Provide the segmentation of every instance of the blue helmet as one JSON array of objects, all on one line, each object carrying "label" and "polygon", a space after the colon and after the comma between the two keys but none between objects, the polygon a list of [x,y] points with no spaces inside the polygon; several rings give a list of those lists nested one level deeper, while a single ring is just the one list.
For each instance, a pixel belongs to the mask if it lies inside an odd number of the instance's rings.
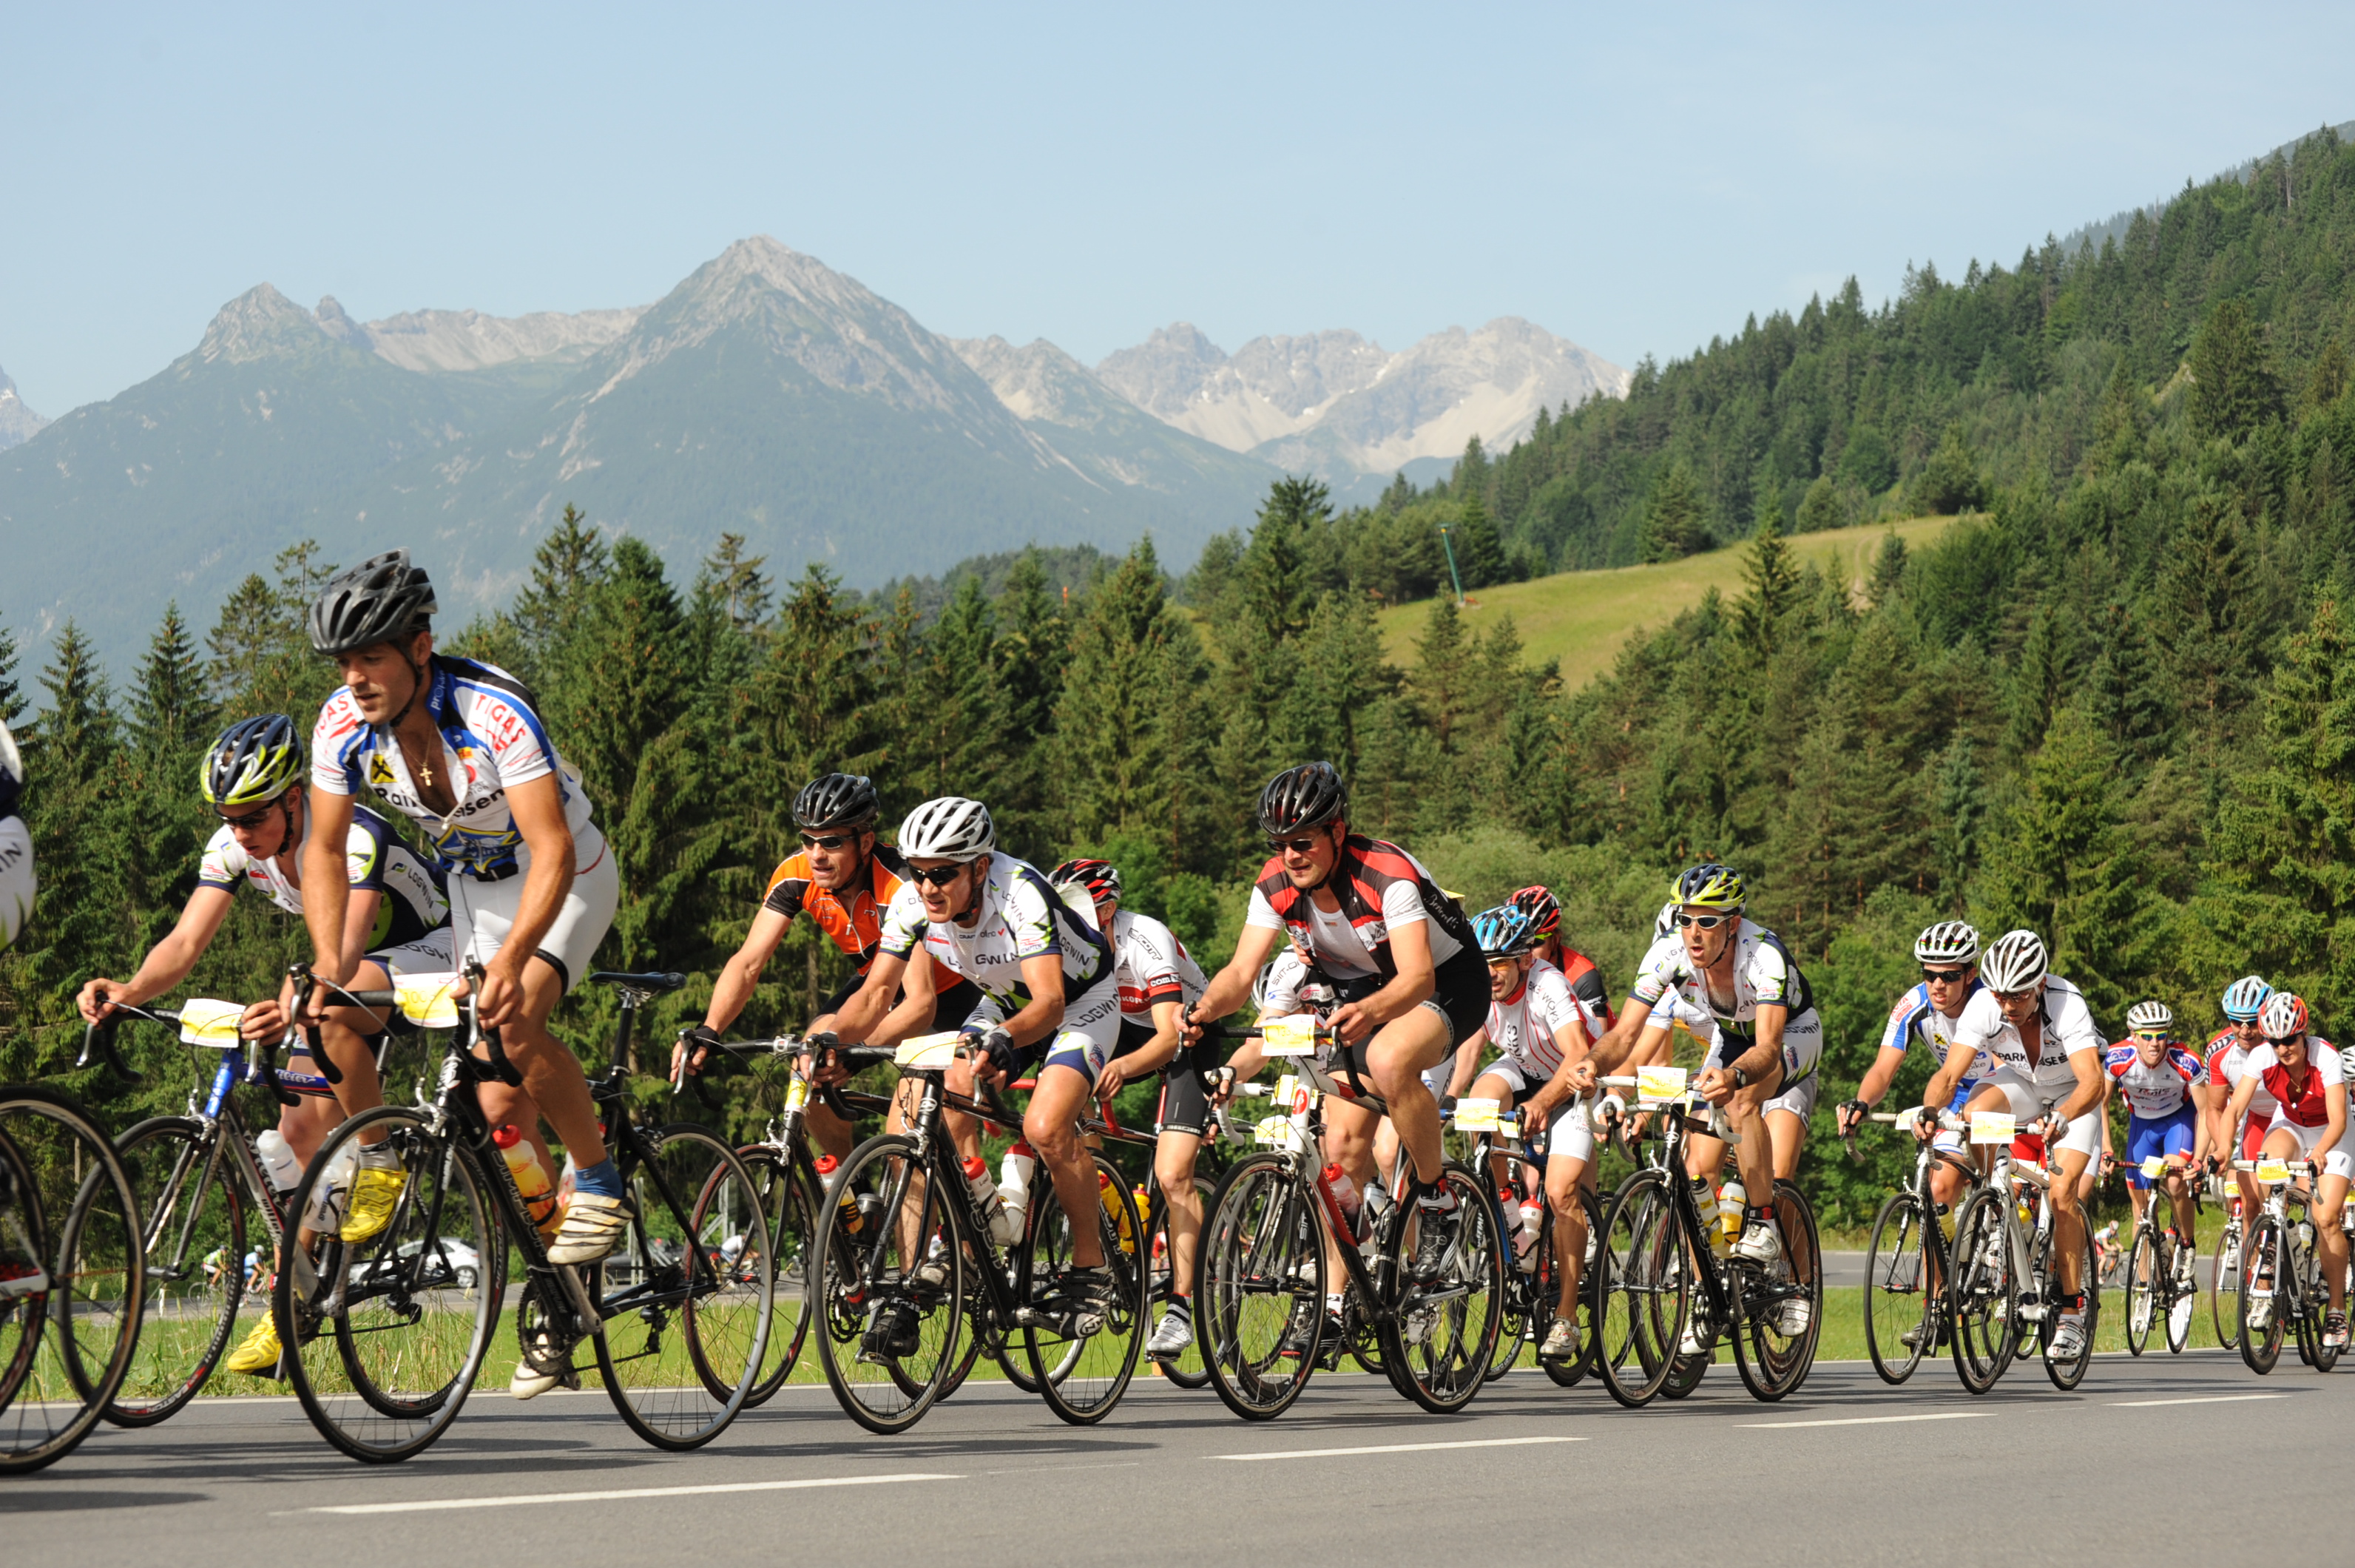
[{"label": "blue helmet", "polygon": [[2222,1010],[2228,1019],[2237,1022],[2250,1022],[2257,1019],[2273,988],[2260,976],[2248,975],[2234,982],[2224,990],[2222,998]]},{"label": "blue helmet", "polygon": [[1512,956],[1534,951],[1543,941],[1530,912],[1509,903],[1483,912],[1473,922],[1475,934],[1484,956],[1491,959]]}]

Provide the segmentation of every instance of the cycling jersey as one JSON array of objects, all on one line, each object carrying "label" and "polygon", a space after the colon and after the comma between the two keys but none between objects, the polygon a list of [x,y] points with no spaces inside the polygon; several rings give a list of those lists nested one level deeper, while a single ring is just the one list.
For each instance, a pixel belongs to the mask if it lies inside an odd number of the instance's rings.
[{"label": "cycling jersey", "polygon": [[[323,706],[313,739],[312,784],[325,793],[349,796],[370,788],[389,805],[423,827],[444,869],[494,880],[516,875],[523,837],[514,826],[506,789],[555,773],[568,825],[577,840],[590,832],[592,811],[576,771],[560,757],[537,713],[535,698],[520,680],[493,665],[434,654],[424,699],[443,744],[432,773],[450,785],[454,803],[446,816],[425,805],[390,728],[368,724],[347,688],[338,688]],[[580,859],[591,864],[597,849],[583,843]]]},{"label": "cycling jersey", "polygon": [[2106,1045],[2079,989],[2064,979],[2048,976],[2042,985],[2041,1007],[2042,1040],[2039,1060],[2031,1063],[2019,1030],[2005,1018],[1993,991],[1982,988],[1970,997],[1954,1029],[1954,1044],[1979,1052],[1979,1064],[1994,1073],[2007,1072],[2041,1090],[2065,1090],[2076,1082],[2068,1059],[2090,1051],[2102,1051]]},{"label": "cycling jersey", "polygon": [[1207,987],[1207,977],[1167,926],[1158,920],[1123,909],[1114,915],[1113,934],[1120,1008],[1125,1018],[1149,1026],[1154,1004],[1175,1000],[1188,1007],[1200,998]]},{"label": "cycling jersey", "polygon": [[[2248,1051],[2241,1042],[2237,1030],[2228,1028],[2211,1039],[2206,1064],[2211,1083],[2224,1083],[2229,1093],[2237,1089],[2244,1072]],[[2260,1123],[2270,1117],[2276,1105],[2275,1098],[2261,1083],[2252,1095],[2248,1115],[2253,1122]]]},{"label": "cycling jersey", "polygon": [[1328,975],[1339,980],[1379,974],[1386,982],[1398,973],[1388,939],[1395,928],[1425,923],[1434,969],[1464,951],[1477,952],[1477,940],[1459,906],[1411,854],[1392,844],[1350,834],[1325,885],[1335,893],[1340,909],[1330,912],[1318,908],[1312,894],[1294,886],[1279,856],[1267,860],[1252,892],[1246,917],[1247,927],[1288,933],[1295,946],[1305,952]]},{"label": "cycling jersey", "polygon": [[2320,1128],[2328,1125],[2327,1088],[2344,1083],[2342,1067],[2336,1050],[2319,1037],[2309,1035],[2307,1041],[2307,1066],[2298,1075],[2281,1063],[2271,1042],[2263,1043],[2248,1054],[2243,1073],[2254,1073],[2276,1102],[2272,1125],[2290,1125],[2305,1128]]},{"label": "cycling jersey", "polygon": [[984,1025],[998,1022],[1032,1000],[1021,968],[1023,960],[1053,955],[1060,959],[1068,1019],[1071,1003],[1100,986],[1111,987],[1114,966],[1108,939],[1070,908],[1037,869],[999,851],[989,854],[974,925],[931,922],[915,882],[902,883],[886,910],[879,937],[879,951],[904,960],[921,944],[934,963],[976,984],[984,997],[972,1020]]},{"label": "cycling jersey", "polygon": [[[1586,1030],[1590,1045],[1601,1037],[1599,1011],[1591,998],[1578,997],[1563,973],[1540,958],[1533,962],[1520,987],[1507,999],[1490,1001],[1485,1028],[1488,1040],[1505,1058],[1543,1084],[1561,1065],[1563,1058],[1555,1032],[1574,1019]],[[1600,976],[1593,976],[1593,989],[1600,995]]]},{"label": "cycling jersey", "polygon": [[2173,1115],[2191,1104],[2193,1089],[2207,1084],[2206,1070],[2200,1059],[2181,1045],[2169,1042],[2158,1063],[2145,1066],[2132,1042],[2121,1042],[2107,1049],[2105,1066],[2134,1119],[2154,1120]]},{"label": "cycling jersey", "polygon": [[[356,805],[346,839],[346,864],[350,889],[380,894],[367,946],[370,949],[410,944],[426,932],[446,923],[449,911],[440,877],[396,837],[384,817]],[[300,889],[288,879],[281,856],[259,860],[249,857],[225,824],[210,838],[200,859],[197,885],[234,892],[241,885],[252,887],[285,912],[300,915],[304,908]]]},{"label": "cycling jersey", "polygon": [[1586,1018],[1590,1039],[1598,1041],[1615,1026],[1616,1015],[1611,1004],[1608,988],[1597,965],[1584,955],[1557,941],[1550,941],[1541,954],[1562,973]]},{"label": "cycling jersey", "polygon": [[31,914],[37,886],[30,835],[21,816],[12,815],[0,818],[0,951],[8,947]]},{"label": "cycling jersey", "polygon": [[870,965],[879,939],[881,917],[905,880],[905,862],[894,848],[878,845],[850,888],[840,893],[817,885],[806,849],[794,854],[776,868],[765,891],[762,906],[791,920],[805,912],[840,950],[855,959],[862,976]]},{"label": "cycling jersey", "polygon": [[1693,964],[1679,935],[1655,943],[1630,995],[1653,1011],[1655,1025],[1666,1026],[1677,1009],[1661,1004],[1674,993],[1691,1009],[1707,1011],[1723,1033],[1747,1045],[1755,1044],[1756,1009],[1761,1004],[1784,1006],[1792,1021],[1813,1012],[1811,987],[1783,942],[1771,932],[1742,917],[1734,932],[1733,992],[1730,999],[1713,996],[1707,979]]}]

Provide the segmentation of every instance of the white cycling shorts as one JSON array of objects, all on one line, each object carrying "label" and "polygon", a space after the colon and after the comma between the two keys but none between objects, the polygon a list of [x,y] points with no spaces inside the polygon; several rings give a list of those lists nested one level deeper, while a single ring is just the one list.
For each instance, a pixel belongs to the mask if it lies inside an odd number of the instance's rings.
[{"label": "white cycling shorts", "polygon": [[[2343,1179],[2355,1178],[2355,1125],[2351,1124],[2338,1144],[2320,1156],[2323,1175]],[[2266,1131],[2267,1138],[2275,1130],[2287,1129],[2296,1136],[2300,1149],[2297,1158],[2314,1159],[2321,1138],[2328,1130],[2326,1126],[2309,1126],[2286,1120],[2278,1106]]]},{"label": "white cycling shorts", "polygon": [[[2009,1108],[2021,1132],[2030,1131],[2029,1124],[2064,1104],[2075,1091],[2075,1082],[2048,1086],[2030,1081],[2008,1069],[1999,1069],[1981,1083],[1973,1098],[1991,1088],[2000,1089],[2008,1099]],[[2062,1152],[2074,1151],[2093,1157],[2100,1148],[2105,1117],[2098,1106],[2085,1115],[2073,1117],[2059,1147]]]},{"label": "white cycling shorts", "polygon": [[[591,826],[574,839],[579,869],[553,923],[535,951],[559,969],[566,991],[577,987],[592,967],[595,951],[610,929],[618,908],[620,886],[614,858],[602,833]],[[452,956],[458,966],[470,960],[485,963],[500,951],[517,918],[528,872],[530,851],[527,846],[518,848],[519,873],[496,881],[486,881],[458,871],[449,877],[447,889],[452,918]]]},{"label": "white cycling shorts", "polygon": [[367,960],[382,965],[389,975],[448,973],[453,968],[453,931],[447,924],[424,933],[411,942],[376,950],[366,955]]},{"label": "white cycling shorts", "polygon": [[[1762,1111],[1788,1111],[1804,1120],[1812,1115],[1821,1087],[1817,1070],[1823,1050],[1823,1031],[1819,1015],[1812,1008],[1787,1019],[1782,1040],[1783,1087],[1762,1106]],[[1750,1047],[1730,1040],[1721,1030],[1715,1031],[1703,1068],[1722,1067],[1728,1056],[1737,1058]],[[1729,1045],[1740,1046],[1729,1051]]]}]

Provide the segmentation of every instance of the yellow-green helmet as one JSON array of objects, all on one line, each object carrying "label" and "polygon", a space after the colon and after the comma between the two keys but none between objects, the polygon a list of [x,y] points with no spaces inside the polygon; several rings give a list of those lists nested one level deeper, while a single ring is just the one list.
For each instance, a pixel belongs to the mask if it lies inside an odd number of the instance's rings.
[{"label": "yellow-green helmet", "polygon": [[301,744],[292,720],[284,715],[269,714],[240,721],[225,730],[208,751],[200,772],[200,786],[206,802],[217,806],[247,806],[273,801],[301,779],[304,766]]},{"label": "yellow-green helmet", "polygon": [[1714,862],[1705,862],[1684,870],[1672,880],[1670,897],[1674,904],[1737,912],[1745,904],[1745,888],[1741,875],[1728,866]]}]

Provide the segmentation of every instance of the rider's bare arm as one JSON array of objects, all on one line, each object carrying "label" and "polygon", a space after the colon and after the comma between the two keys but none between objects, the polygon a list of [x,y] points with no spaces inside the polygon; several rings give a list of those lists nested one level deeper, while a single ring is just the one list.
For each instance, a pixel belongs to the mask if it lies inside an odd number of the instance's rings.
[{"label": "rider's bare arm", "polygon": [[1227,965],[1212,976],[1205,992],[1193,1009],[1193,1023],[1188,1029],[1188,1039],[1199,1039],[1200,1025],[1222,1019],[1236,1011],[1250,998],[1254,980],[1284,933],[1279,931],[1246,926],[1240,935],[1234,955]]},{"label": "rider's bare arm", "polygon": [[87,1022],[98,1022],[107,1008],[118,1005],[137,1006],[171,989],[186,978],[209,946],[230,908],[234,897],[229,889],[206,885],[193,891],[176,927],[151,949],[130,981],[118,982],[101,977],[85,984],[76,999],[79,1009]]},{"label": "rider's bare arm", "polygon": [[354,816],[354,798],[321,787],[307,791],[306,807],[310,817],[309,833],[300,853],[304,922],[313,941],[313,969],[323,978],[340,984],[348,977],[342,968],[350,892],[346,869],[346,851]]}]

